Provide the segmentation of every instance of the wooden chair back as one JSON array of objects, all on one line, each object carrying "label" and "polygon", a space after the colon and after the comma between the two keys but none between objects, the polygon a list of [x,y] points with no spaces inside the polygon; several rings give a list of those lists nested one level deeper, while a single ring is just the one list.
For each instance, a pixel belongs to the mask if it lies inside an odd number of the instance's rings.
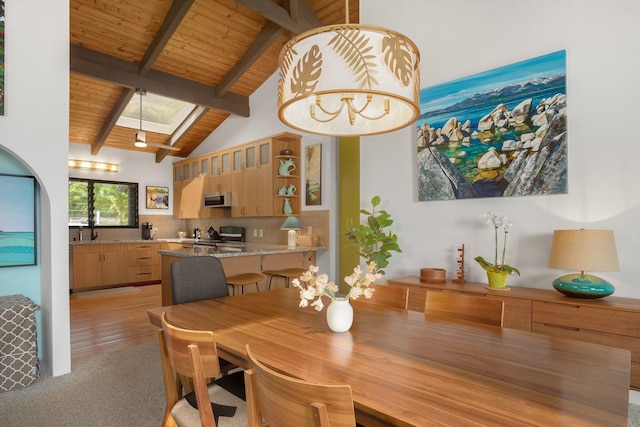
[{"label": "wooden chair back", "polygon": [[194,390],[202,425],[216,426],[207,388],[208,379],[217,377],[220,373],[220,368],[214,334],[210,331],[198,331],[182,329],[168,323],[166,313],[162,313],[162,329],[159,334],[161,355],[167,405],[165,412],[163,425],[172,425],[171,409],[182,396],[186,392]]},{"label": "wooden chair back", "polygon": [[428,318],[433,318],[458,321],[474,322],[497,326],[502,326],[503,322],[504,302],[496,299],[491,299],[481,296],[474,296],[438,291],[427,291],[424,311]]},{"label": "wooden chair back", "polygon": [[246,349],[250,368],[245,371],[245,381],[249,427],[263,427],[262,419],[271,427],[309,426],[324,427],[355,427],[355,415],[351,389],[349,385],[324,384],[310,383],[278,373],[259,362],[253,355],[247,344]]},{"label": "wooden chair back", "polygon": [[367,299],[362,296],[357,300],[376,305],[381,307],[396,308],[404,310],[408,310],[408,303],[409,289],[400,287],[377,284],[368,286],[374,290],[372,297]]}]

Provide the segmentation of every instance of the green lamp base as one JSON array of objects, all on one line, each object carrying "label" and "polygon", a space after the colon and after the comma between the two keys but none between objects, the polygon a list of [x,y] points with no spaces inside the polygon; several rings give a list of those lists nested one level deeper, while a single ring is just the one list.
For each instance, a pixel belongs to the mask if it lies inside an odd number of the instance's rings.
[{"label": "green lamp base", "polygon": [[553,286],[556,290],[565,295],[572,298],[595,299],[605,297],[613,294],[615,289],[612,284],[598,277],[587,274],[570,274],[561,277],[553,281]]}]

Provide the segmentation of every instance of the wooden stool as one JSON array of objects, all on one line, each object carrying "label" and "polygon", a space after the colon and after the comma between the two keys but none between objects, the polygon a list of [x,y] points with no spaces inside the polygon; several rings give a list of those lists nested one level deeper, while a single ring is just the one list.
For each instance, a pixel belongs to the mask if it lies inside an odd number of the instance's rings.
[{"label": "wooden stool", "polygon": [[227,276],[227,283],[233,286],[233,295],[236,295],[236,291],[237,287],[241,287],[241,293],[243,294],[244,286],[252,284],[255,284],[258,292],[259,290],[258,282],[259,282],[265,279],[265,275],[258,273],[244,273],[232,276]]},{"label": "wooden stool", "polygon": [[271,284],[273,277],[281,277],[285,279],[285,287],[288,288],[291,279],[299,278],[301,275],[307,271],[307,269],[301,268],[286,268],[288,269],[274,270],[267,270],[262,273],[269,275],[269,280],[268,284],[267,289],[271,289]]}]

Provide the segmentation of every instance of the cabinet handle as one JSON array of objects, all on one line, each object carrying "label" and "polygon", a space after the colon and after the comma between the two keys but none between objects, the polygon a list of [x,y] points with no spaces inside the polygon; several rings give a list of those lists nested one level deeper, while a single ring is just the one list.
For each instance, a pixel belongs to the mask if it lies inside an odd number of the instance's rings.
[{"label": "cabinet handle", "polygon": [[153,274],[149,272],[145,272],[143,273],[137,273],[138,276],[143,276],[149,275]]},{"label": "cabinet handle", "polygon": [[149,245],[140,245],[142,246],[137,246],[136,249],[141,249],[150,248],[153,246]]},{"label": "cabinet handle", "polygon": [[151,259],[151,257],[138,257],[137,260],[147,260]]},{"label": "cabinet handle", "polygon": [[580,328],[566,326],[553,324],[543,323],[544,326],[547,327],[551,328],[567,330],[576,331],[580,331]]}]

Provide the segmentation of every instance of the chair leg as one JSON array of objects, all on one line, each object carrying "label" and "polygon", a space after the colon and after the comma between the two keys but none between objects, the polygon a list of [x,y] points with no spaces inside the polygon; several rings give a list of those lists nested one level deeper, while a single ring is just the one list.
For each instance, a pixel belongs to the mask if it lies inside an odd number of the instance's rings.
[{"label": "chair leg", "polygon": [[273,277],[273,275],[270,275],[268,284],[267,289],[268,290],[272,289],[271,288],[271,285]]}]

